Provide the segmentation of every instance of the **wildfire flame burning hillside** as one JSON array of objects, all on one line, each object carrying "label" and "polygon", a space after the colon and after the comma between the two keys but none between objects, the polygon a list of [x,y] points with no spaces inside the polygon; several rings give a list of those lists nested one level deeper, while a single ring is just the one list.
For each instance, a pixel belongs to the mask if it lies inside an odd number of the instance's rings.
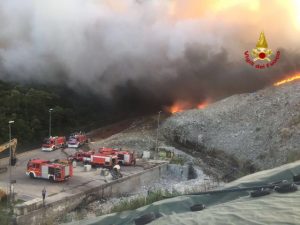
[{"label": "wildfire flame burning hillside", "polygon": [[274,86],[278,86],[282,85],[286,83],[292,82],[292,81],[300,79],[300,74],[296,74],[296,75],[291,76],[275,83],[274,82]]},{"label": "wildfire flame burning hillside", "polygon": [[[196,104],[188,101],[177,101],[172,105],[168,107],[165,108],[165,112],[166,111],[170,113],[173,114],[187,110],[192,109],[203,109],[207,107],[211,102],[210,100],[206,100]],[[300,73],[293,75],[274,83],[273,85],[275,86],[279,86],[296,80],[300,80]]]},{"label": "wildfire flame burning hillside", "polygon": [[202,109],[206,108],[209,104],[209,101],[207,100],[197,104],[193,104],[189,102],[185,102],[181,101],[175,102],[172,106],[168,107],[166,107],[166,111],[173,114],[184,111],[184,110],[193,109]]},{"label": "wildfire flame burning hillside", "polygon": [[197,105],[198,110],[199,109],[203,109],[205,108],[209,105],[209,101],[205,101]]},{"label": "wildfire flame burning hillside", "polygon": [[175,104],[170,107],[168,108],[170,109],[166,110],[173,114],[179,112],[183,111],[183,109],[179,104]]},{"label": "wildfire flame burning hillside", "polygon": [[176,102],[172,105],[170,107],[166,107],[166,111],[172,113],[172,114],[180,112],[185,110],[193,108],[191,107],[193,106],[189,103],[187,102],[177,101],[179,102]]}]

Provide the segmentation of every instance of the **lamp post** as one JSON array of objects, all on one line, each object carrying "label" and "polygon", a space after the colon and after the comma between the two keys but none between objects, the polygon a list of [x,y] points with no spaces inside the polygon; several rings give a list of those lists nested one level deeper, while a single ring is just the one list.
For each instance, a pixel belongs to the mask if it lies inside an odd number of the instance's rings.
[{"label": "lamp post", "polygon": [[12,174],[11,168],[12,164],[12,153],[11,138],[11,125],[15,122],[11,120],[11,121],[8,122],[9,128],[9,200],[11,204],[12,194],[12,178],[11,180]]},{"label": "lamp post", "polygon": [[158,153],[158,141],[159,129],[160,115],[162,111],[160,111],[158,112],[157,127],[156,142],[156,150]]},{"label": "lamp post", "polygon": [[51,137],[51,113],[53,110],[51,107],[49,110],[49,137]]}]

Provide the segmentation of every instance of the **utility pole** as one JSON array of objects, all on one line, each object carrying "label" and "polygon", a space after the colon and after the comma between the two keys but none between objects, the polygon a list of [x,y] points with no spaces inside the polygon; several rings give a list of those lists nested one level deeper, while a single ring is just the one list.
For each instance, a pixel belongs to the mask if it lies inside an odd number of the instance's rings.
[{"label": "utility pole", "polygon": [[159,125],[160,119],[160,115],[162,111],[160,111],[158,112],[157,127],[156,142],[156,149],[155,149],[157,153],[158,151],[158,141],[159,131],[159,127],[160,123]]},{"label": "utility pole", "polygon": [[53,110],[51,107],[49,110],[49,137],[51,137],[51,113]]},{"label": "utility pole", "polygon": [[13,122],[15,121],[10,121],[8,122],[9,128],[9,153],[10,151],[9,158],[9,196],[10,206],[12,202],[12,178],[11,180],[12,176],[12,168],[11,170],[12,162],[12,154],[11,137],[11,124],[15,123]]}]

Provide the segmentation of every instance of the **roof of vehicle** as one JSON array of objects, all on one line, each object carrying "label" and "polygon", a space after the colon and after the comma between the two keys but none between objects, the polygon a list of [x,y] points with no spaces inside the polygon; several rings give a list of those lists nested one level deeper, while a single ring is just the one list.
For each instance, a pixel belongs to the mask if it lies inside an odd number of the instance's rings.
[{"label": "roof of vehicle", "polygon": [[34,163],[38,163],[39,164],[44,163],[48,163],[49,161],[48,160],[36,159],[32,159],[28,162]]},{"label": "roof of vehicle", "polygon": [[65,165],[68,163],[64,162],[52,162],[48,160],[36,159],[31,159],[33,160],[28,161],[32,163],[43,164],[48,164],[52,166],[50,167],[59,167],[63,165]]},{"label": "roof of vehicle", "polygon": [[120,154],[131,154],[133,152],[125,151],[120,151],[116,153]]},{"label": "roof of vehicle", "polygon": [[99,153],[92,155],[95,157],[106,157],[117,158],[117,156],[115,155],[110,155]]}]

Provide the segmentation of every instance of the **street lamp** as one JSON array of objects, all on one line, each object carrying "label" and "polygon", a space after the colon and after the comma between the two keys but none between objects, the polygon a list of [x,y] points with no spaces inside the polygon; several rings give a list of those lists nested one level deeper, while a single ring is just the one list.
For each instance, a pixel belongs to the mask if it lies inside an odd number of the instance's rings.
[{"label": "street lamp", "polygon": [[15,122],[11,120],[11,121],[8,122],[9,128],[9,151],[10,149],[9,153],[10,151],[9,160],[9,198],[11,204],[12,194],[12,184],[11,180],[12,174],[11,168],[12,164],[12,153],[11,138],[11,125]]},{"label": "street lamp", "polygon": [[53,110],[51,107],[49,110],[49,137],[51,137],[51,113]]},{"label": "street lamp", "polygon": [[156,143],[156,150],[158,153],[158,141],[159,129],[160,115],[162,111],[159,111],[158,114],[157,124],[157,128]]}]

